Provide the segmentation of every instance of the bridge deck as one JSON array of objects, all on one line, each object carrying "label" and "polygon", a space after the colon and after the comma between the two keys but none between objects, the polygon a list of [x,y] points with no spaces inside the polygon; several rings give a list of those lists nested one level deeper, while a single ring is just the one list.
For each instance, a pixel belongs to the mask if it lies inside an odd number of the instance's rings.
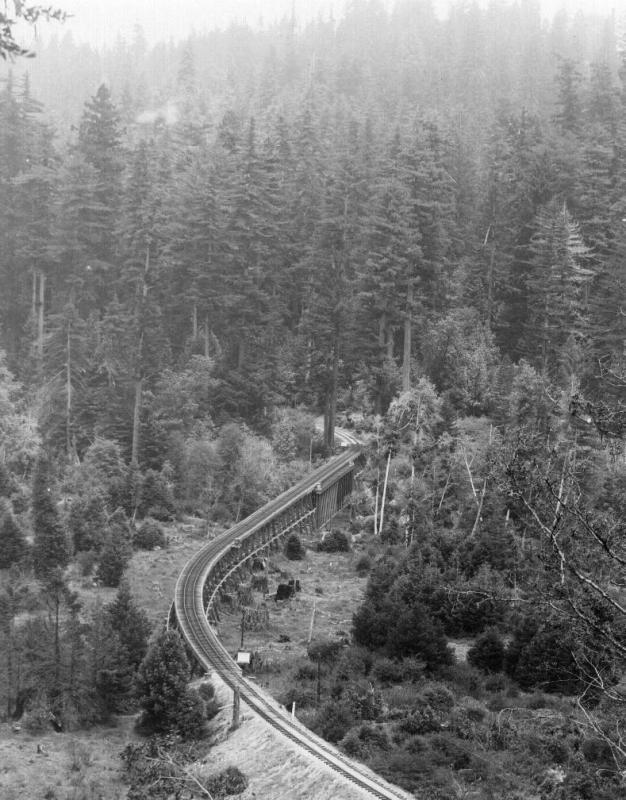
[{"label": "bridge deck", "polygon": [[[228,561],[225,571],[249,557],[254,550],[254,538],[259,535],[262,546],[268,544],[262,533],[273,525],[279,536],[294,520],[293,510],[304,506],[309,516],[316,503],[322,502],[324,516],[332,516],[338,509],[319,499],[325,497],[341,503],[344,498],[338,497],[337,485],[354,471],[359,449],[352,447],[309,475],[293,487],[204,547],[189,561],[181,573],[176,586],[174,608],[178,627],[198,661],[207,670],[214,669],[232,689],[238,688],[243,701],[276,730],[371,796],[393,800],[405,800],[411,796],[376,776],[364,774],[363,767],[302,726],[271,698],[243,677],[241,671],[219,640],[216,632],[207,620],[204,595],[204,587],[214,570],[219,568],[223,559]],[[246,545],[242,559],[232,553],[235,540],[239,546]],[[219,587],[219,581],[214,581],[211,598],[215,597]]]}]

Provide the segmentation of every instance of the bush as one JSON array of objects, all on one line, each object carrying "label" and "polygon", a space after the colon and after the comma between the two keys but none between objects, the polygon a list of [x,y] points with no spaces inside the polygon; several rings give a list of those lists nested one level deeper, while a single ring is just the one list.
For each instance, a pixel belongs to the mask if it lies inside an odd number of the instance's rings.
[{"label": "bush", "polygon": [[97,553],[93,550],[89,550],[87,551],[82,551],[77,554],[76,559],[77,564],[80,570],[81,576],[86,577],[90,576],[93,571],[97,558]]},{"label": "bush", "polygon": [[279,701],[288,711],[291,711],[293,703],[299,708],[311,707],[315,705],[316,701],[315,695],[312,691],[293,686],[280,696]]},{"label": "bush", "polygon": [[213,798],[222,798],[231,795],[241,794],[247,789],[249,781],[247,777],[236,766],[229,766],[216,775],[210,777],[206,782],[206,789]]},{"label": "bush", "polygon": [[472,647],[468,650],[467,659],[469,663],[482,670],[489,673],[496,673],[502,671],[504,664],[504,658],[505,648],[501,638],[495,630],[489,630],[479,636]]},{"label": "bush", "polygon": [[329,553],[340,552],[350,552],[350,544],[348,538],[345,533],[335,530],[325,535],[323,539],[318,544],[316,549],[320,552],[325,552]]},{"label": "bush", "polygon": [[353,726],[356,721],[354,713],[348,704],[344,702],[327,702],[320,709],[314,718],[312,727],[314,731],[328,741],[335,743],[341,740]]},{"label": "bush", "polygon": [[393,657],[417,656],[424,661],[428,669],[435,670],[440,667],[454,663],[454,656],[438,623],[430,616],[427,608],[418,603],[404,609],[397,609],[386,621],[386,650]]},{"label": "bush", "polygon": [[299,681],[315,680],[317,676],[317,666],[309,661],[303,660],[297,667],[294,673],[294,678]]},{"label": "bush", "polygon": [[582,752],[586,761],[593,763],[600,764],[609,767],[614,766],[614,761],[613,752],[608,742],[598,738],[591,738],[583,741],[582,746]]},{"label": "bush", "polygon": [[453,693],[447,687],[437,683],[431,683],[421,691],[420,695],[427,704],[437,711],[444,712],[448,712],[454,707],[455,701]]},{"label": "bush", "polygon": [[379,658],[374,663],[372,670],[374,677],[382,683],[387,684],[402,682],[404,676],[401,662],[396,661],[386,658]]},{"label": "bush", "polygon": [[420,681],[424,676],[425,663],[417,658],[410,657],[402,660],[401,664],[403,681],[407,681],[413,683]]},{"label": "bush", "polygon": [[215,688],[212,682],[208,681],[203,683],[198,687],[198,691],[201,697],[205,702],[212,700],[215,696]]},{"label": "bush", "polygon": [[579,643],[575,641],[573,633],[565,628],[563,624],[557,623],[552,626],[548,623],[540,626],[532,636],[527,635],[533,630],[525,625],[517,631],[507,650],[506,657],[507,670],[525,691],[536,687],[550,693],[573,694],[583,690],[587,680],[573,654],[579,647]]},{"label": "bush", "polygon": [[[343,692],[343,699],[350,707],[355,716],[359,719],[366,720],[377,720],[381,717],[383,709],[383,704],[381,692],[375,689],[370,682],[355,682],[347,684]],[[339,688],[344,688],[341,684]]]},{"label": "bush", "polygon": [[267,594],[269,590],[268,579],[266,575],[252,575],[251,582],[251,589],[259,592],[263,594]]},{"label": "bush", "polygon": [[167,540],[163,529],[159,523],[153,520],[145,520],[134,533],[133,540],[133,546],[137,549],[152,550],[156,547],[165,548],[167,545]]},{"label": "bush", "polygon": [[45,694],[38,694],[34,699],[30,701],[21,721],[22,727],[28,732],[34,734],[42,733],[51,729],[51,711],[49,702]]},{"label": "bush", "polygon": [[372,564],[371,558],[366,554],[362,554],[356,562],[355,569],[359,576],[364,576],[370,571]]},{"label": "bush", "polygon": [[339,653],[343,646],[341,641],[337,640],[330,639],[326,640],[314,640],[308,645],[307,654],[310,659],[315,662],[320,661],[326,663],[331,663],[337,659]]},{"label": "bush", "polygon": [[301,560],[304,558],[306,551],[297,534],[293,533],[287,538],[284,550],[285,557],[290,560]]},{"label": "bush", "polygon": [[398,722],[396,726],[397,731],[411,735],[421,735],[441,730],[441,718],[431,706],[427,705],[417,709],[403,719]]},{"label": "bush", "polygon": [[174,726],[183,739],[198,739],[203,737],[206,731],[206,726],[205,705],[197,691],[188,688],[179,700],[173,720]]},{"label": "bush", "polygon": [[356,646],[350,646],[343,651],[338,659],[335,671],[335,679],[344,681],[351,680],[357,677],[368,675],[372,667],[373,661],[373,657],[370,651],[364,648]]},{"label": "bush", "polygon": [[439,733],[431,738],[430,743],[433,750],[438,752],[445,758],[445,763],[456,770],[468,768],[472,765],[473,758],[470,746],[462,742],[446,733]]}]

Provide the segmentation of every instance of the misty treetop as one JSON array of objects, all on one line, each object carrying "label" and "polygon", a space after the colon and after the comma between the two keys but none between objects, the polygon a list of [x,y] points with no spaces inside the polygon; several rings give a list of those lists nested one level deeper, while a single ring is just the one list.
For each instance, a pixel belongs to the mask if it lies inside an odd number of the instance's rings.
[{"label": "misty treetop", "polygon": [[[441,391],[455,391],[470,414],[490,410],[489,372],[498,358],[524,359],[553,378],[575,372],[580,381],[592,376],[597,358],[621,358],[623,337],[624,161],[626,130],[625,76],[613,21],[558,15],[547,25],[532,4],[455,7],[446,20],[434,16],[429,3],[400,3],[389,13],[375,4],[355,3],[337,23],[319,20],[298,31],[287,22],[259,33],[243,28],[191,38],[185,45],[148,48],[140,37],[99,54],[87,50],[79,59],[71,42],[47,44],[26,72],[7,73],[0,100],[0,236],[2,243],[2,343],[16,378],[45,392],[38,413],[46,441],[59,450],[82,453],[96,434],[117,440],[132,460],[160,468],[159,429],[169,424],[157,407],[160,375],[181,373],[199,355],[211,361],[203,403],[217,423],[237,417],[258,425],[275,406],[305,403],[325,414],[328,440],[339,402],[356,388],[380,414],[398,390],[412,384],[411,370],[425,368]],[[71,65],[74,87],[85,87],[80,108],[69,102],[59,76]],[[34,93],[38,90],[63,117],[61,139]],[[87,73],[105,65],[111,84],[98,86]],[[471,359],[458,349],[472,336]],[[54,62],[55,92],[45,83]]]}]

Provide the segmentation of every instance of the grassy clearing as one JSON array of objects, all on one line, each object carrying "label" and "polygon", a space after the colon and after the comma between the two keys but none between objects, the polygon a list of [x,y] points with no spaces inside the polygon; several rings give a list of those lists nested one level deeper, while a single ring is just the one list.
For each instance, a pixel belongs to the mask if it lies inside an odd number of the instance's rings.
[{"label": "grassy clearing", "polygon": [[132,730],[134,718],[120,718],[116,727],[99,727],[71,734],[53,733],[42,735],[31,735],[24,731],[14,732],[8,724],[0,724],[0,797],[4,800],[30,800],[34,798],[45,798],[49,800],[117,800],[125,795],[128,787],[123,781],[119,752],[136,737]]},{"label": "grassy clearing", "polygon": [[[5,800],[40,798],[54,800],[117,800],[126,794],[119,753],[129,742],[138,740],[132,729],[135,717],[121,718],[117,726],[60,734],[33,735],[13,732],[8,724],[0,726],[0,799]],[[264,798],[268,800],[327,800],[338,796],[345,800],[357,800],[365,795],[271,729],[242,704],[242,725],[231,732],[232,693],[213,675],[222,710],[211,724],[213,747],[207,741],[207,757],[194,766],[198,775],[208,776],[232,764],[242,769],[251,783],[240,799]],[[245,646],[265,652],[276,664],[306,655],[312,612],[315,605],[313,636],[326,639],[351,630],[351,616],[361,598],[367,579],[356,575],[355,564],[361,552],[330,554],[308,550],[304,561],[289,561],[280,554],[273,554],[269,574],[271,592],[287,573],[300,581],[302,590],[294,599],[276,604],[270,600],[270,625],[266,631],[246,632]],[[166,618],[180,569],[207,539],[172,528],[168,533],[172,540],[166,549],[135,552],[126,574],[134,596],[156,625]],[[81,594],[87,614],[96,602],[109,603],[117,590],[96,586],[75,572],[71,585]],[[219,631],[229,650],[235,652],[239,647],[240,615],[225,614]],[[286,681],[278,671],[263,675],[263,682],[275,696],[281,692]],[[289,642],[278,643],[279,636],[289,636]],[[36,752],[39,744],[46,754]],[[312,549],[314,540],[305,544]]]},{"label": "grassy clearing", "polygon": [[[266,630],[246,631],[244,635],[244,649],[259,653],[265,666],[257,675],[258,682],[274,696],[278,696],[288,688],[282,668],[291,665],[306,655],[309,638],[318,639],[349,637],[352,623],[352,615],[361,601],[367,580],[357,575],[355,565],[363,550],[355,549],[347,553],[318,553],[313,549],[317,540],[305,541],[307,551],[303,561],[290,561],[280,553],[272,554],[267,567],[270,593],[274,592],[279,582],[285,582],[287,575],[300,581],[301,591],[289,600],[276,602],[272,599],[266,600],[269,611],[269,624]],[[219,628],[220,639],[233,655],[239,649],[241,634],[241,613],[223,611]],[[261,595],[257,595],[255,600],[262,601]]]},{"label": "grassy clearing", "polygon": [[[192,532],[182,532],[181,528],[171,527],[165,529],[170,543],[166,548],[149,551],[140,550],[134,553],[124,576],[129,582],[135,600],[145,610],[153,624],[163,623],[173,600],[176,581],[184,565],[198,550],[207,541],[206,537]],[[73,589],[78,591],[87,611],[98,602],[107,603],[114,598],[117,590],[95,585],[91,579],[81,578],[75,569],[71,584]]]}]

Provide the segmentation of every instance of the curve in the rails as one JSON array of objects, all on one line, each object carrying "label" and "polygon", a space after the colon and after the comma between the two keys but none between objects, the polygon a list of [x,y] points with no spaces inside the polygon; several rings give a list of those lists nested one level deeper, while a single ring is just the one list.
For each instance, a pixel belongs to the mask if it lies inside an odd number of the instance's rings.
[{"label": "curve in the rails", "polygon": [[216,632],[206,619],[203,591],[204,586],[211,572],[225,554],[229,552],[234,540],[245,539],[307,494],[311,493],[316,485],[329,479],[356,458],[358,451],[351,436],[341,441],[349,446],[347,450],[310,474],[304,479],[213,541],[206,545],[186,564],[177,581],[174,605],[178,627],[198,661],[208,670],[213,668],[232,689],[238,688],[243,701],[277,731],[357,786],[375,797],[385,800],[405,800],[411,796],[400,789],[392,786],[382,779],[364,772],[362,767],[296,721],[269,696],[243,677],[241,671],[219,640]]}]

